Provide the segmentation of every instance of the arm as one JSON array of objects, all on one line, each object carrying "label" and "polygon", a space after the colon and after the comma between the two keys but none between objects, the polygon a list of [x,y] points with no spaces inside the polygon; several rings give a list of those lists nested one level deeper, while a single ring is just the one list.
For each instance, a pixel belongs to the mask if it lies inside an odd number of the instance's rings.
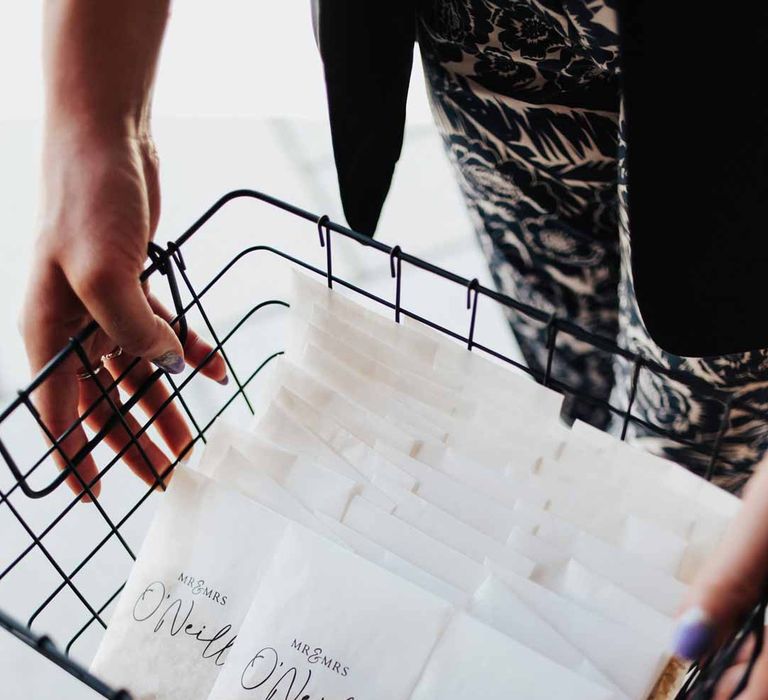
[{"label": "arm", "polygon": [[98,0],[50,0],[46,3],[44,31],[44,57],[47,138],[90,129],[106,137],[130,137],[149,140],[149,115],[152,86],[169,11],[169,0],[116,0],[108,3]]},{"label": "arm", "polygon": [[[149,244],[157,226],[160,210],[158,164],[150,133],[150,104],[154,76],[169,9],[168,0],[48,0],[45,13],[44,56],[46,108],[44,133],[42,199],[38,239],[21,324],[31,368],[35,373],[82,327],[94,318],[101,330],[90,338],[86,350],[93,365],[118,346],[124,353],[107,363],[107,371],[117,376],[134,357],[144,358],[121,385],[131,391],[153,372],[148,360],[169,372],[182,372],[186,361],[200,365],[211,349],[193,334],[184,349],[166,319],[168,314],[139,283]],[[73,356],[57,370],[34,397],[43,419],[54,436],[59,436],[77,420],[78,412],[100,396],[94,379],[77,380],[78,360]],[[172,452],[180,454],[192,438],[178,410],[171,404],[155,423]],[[153,470],[160,473],[170,462],[146,435],[140,439],[151,464],[133,447],[124,458],[146,481],[154,481]],[[213,356],[202,371],[218,381],[226,381],[226,368],[220,356]],[[85,432],[79,427],[66,439],[64,452],[71,457],[85,442]],[[113,448],[121,449],[128,437],[123,428],[115,428],[107,438]],[[79,477],[90,483],[96,475],[96,464],[86,459],[79,469]],[[166,390],[157,381],[144,402],[158,406]],[[109,410],[105,404],[90,420],[96,429],[108,418]],[[69,483],[79,491],[80,482],[73,474]]]}]

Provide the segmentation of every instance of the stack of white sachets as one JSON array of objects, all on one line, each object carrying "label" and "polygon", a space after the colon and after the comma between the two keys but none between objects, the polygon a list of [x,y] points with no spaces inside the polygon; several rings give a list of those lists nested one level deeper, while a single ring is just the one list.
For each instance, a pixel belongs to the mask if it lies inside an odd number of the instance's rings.
[{"label": "stack of white sachets", "polygon": [[645,700],[669,661],[666,650],[674,615],[688,584],[738,508],[738,501],[672,463],[649,455],[579,423],[569,430],[559,420],[561,396],[412,322],[399,325],[297,274],[290,343],[275,367],[251,428],[216,426],[196,467],[178,470],[142,548],[93,666],[109,683],[129,688],[138,700],[327,699],[448,700],[468,697],[589,700]]}]

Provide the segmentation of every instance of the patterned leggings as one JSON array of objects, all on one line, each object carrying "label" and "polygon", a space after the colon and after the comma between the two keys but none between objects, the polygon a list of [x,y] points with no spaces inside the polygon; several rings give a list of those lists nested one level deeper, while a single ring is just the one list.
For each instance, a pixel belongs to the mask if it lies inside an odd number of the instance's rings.
[{"label": "patterned leggings", "polygon": [[[658,364],[714,385],[725,395],[749,402],[750,410],[735,408],[726,415],[723,401],[701,395],[686,384],[641,368],[631,413],[646,424],[631,422],[627,437],[702,474],[708,469],[711,447],[724,427],[715,482],[737,492],[768,445],[768,429],[762,415],[768,407],[768,351],[704,358],[682,358],[662,351],[647,334],[636,303],[631,275],[620,95],[618,87],[618,45],[612,0],[424,0],[419,23],[420,46],[431,95],[432,108],[497,287],[509,296],[576,324]],[[622,426],[605,403],[621,410],[627,407],[634,366],[562,332],[559,336],[551,377],[580,396],[593,396],[597,402],[566,395],[567,414],[616,433]],[[547,355],[547,327],[510,310],[509,320],[529,367],[543,374]],[[690,444],[659,436],[653,425]]]}]

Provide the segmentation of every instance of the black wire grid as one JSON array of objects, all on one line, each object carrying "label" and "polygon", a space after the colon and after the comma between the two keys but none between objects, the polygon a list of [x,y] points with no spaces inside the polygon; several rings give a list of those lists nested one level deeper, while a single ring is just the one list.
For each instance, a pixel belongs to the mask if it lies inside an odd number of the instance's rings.
[{"label": "black wire grid", "polygon": [[[238,399],[253,411],[246,389],[259,372],[281,352],[270,355],[249,376],[240,376],[227,351],[227,342],[258,309],[271,305],[288,306],[282,300],[267,300],[252,307],[224,336],[217,334],[203,305],[203,298],[242,257],[258,251],[268,252],[325,278],[329,289],[338,284],[392,309],[396,323],[405,315],[466,344],[468,350],[480,350],[531,374],[537,380],[557,390],[604,406],[622,420],[621,438],[625,439],[630,422],[710,456],[705,475],[709,479],[728,463],[720,454],[721,443],[733,409],[763,417],[750,405],[698,379],[670,370],[618,346],[613,341],[594,335],[564,319],[549,314],[437,266],[333,222],[326,216],[319,216],[262,193],[250,190],[235,190],[223,196],[186,231],[164,249],[152,243],[149,252],[150,263],[142,275],[142,281],[159,274],[167,279],[176,312],[174,323],[183,342],[187,334],[186,318],[192,309],[200,314],[214,342],[214,352],[222,353],[235,387],[231,395],[212,417],[201,421],[185,399],[185,389],[199,370],[195,369],[181,381],[157,369],[120,407],[111,396],[131,367],[107,384],[93,376],[102,397],[82,414],[78,422],[57,438],[46,428],[30,397],[73,352],[86,369],[93,370],[83,343],[97,329],[94,322],[74,336],[0,414],[0,427],[19,412],[27,412],[48,438],[48,447],[38,459],[20,464],[0,438],[0,453],[12,475],[11,487],[0,493],[0,515],[5,508],[29,536],[28,545],[0,570],[0,584],[34,552],[42,555],[58,574],[60,581],[23,624],[0,610],[0,626],[103,696],[115,700],[131,700],[127,691],[111,689],[68,656],[72,647],[92,626],[107,627],[102,615],[123,589],[121,584],[105,599],[95,599],[74,578],[108,542],[117,542],[133,560],[135,555],[121,532],[132,517],[162,485],[164,478],[179,462],[173,462],[164,473],[158,474],[138,441],[170,401],[177,400],[189,420],[195,441],[206,442],[205,435],[216,419]],[[271,246],[251,246],[241,251],[198,292],[190,281],[182,252],[183,245],[228,203],[239,198],[253,198],[314,224],[319,241],[327,256],[324,270]],[[109,533],[74,567],[65,567],[47,547],[46,539],[79,502],[82,492],[90,494],[92,489],[133,445],[153,471],[155,480],[119,520],[114,520],[96,499],[92,504],[106,525]],[[631,415],[641,372],[652,372],[687,385],[695,395],[720,402],[723,408],[720,432],[710,444],[683,440],[677,435]],[[629,363],[633,369],[626,409],[619,409],[604,400],[578,392],[552,376],[559,335],[567,335]],[[544,373],[532,370],[474,339],[479,299],[481,295],[542,324],[547,328],[548,356]],[[464,287],[469,318],[467,336],[461,335],[401,306],[404,263]],[[333,274],[332,234],[337,234],[387,255],[394,284],[394,302],[381,298]],[[710,699],[716,681],[750,635],[757,637],[752,663],[762,648],[765,602],[752,611],[739,632],[712,657],[692,670],[677,698]],[[85,619],[60,651],[49,637],[32,631],[35,621],[65,590],[73,594]],[[57,490],[71,473],[80,480],[81,494],[72,494],[64,508],[44,527],[36,527],[24,518],[10,497],[19,489],[26,499],[40,499]],[[121,451],[103,462],[91,483],[84,482],[75,467],[101,443],[107,433],[120,424],[129,438]],[[112,416],[76,455],[66,455],[61,444],[101,401],[107,401]],[[170,385],[170,396],[138,430],[133,430],[125,417],[154,383],[162,379]],[[28,480],[54,454],[65,467],[46,485],[36,488]],[[184,302],[176,274],[181,278],[189,300]],[[746,683],[750,668],[735,696]]]}]

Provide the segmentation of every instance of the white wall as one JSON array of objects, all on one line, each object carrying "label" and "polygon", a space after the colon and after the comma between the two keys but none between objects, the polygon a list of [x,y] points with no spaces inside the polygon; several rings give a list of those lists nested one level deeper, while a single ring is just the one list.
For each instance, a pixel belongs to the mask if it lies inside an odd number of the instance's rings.
[{"label": "white wall", "polygon": [[[322,69],[313,38],[308,0],[283,0],[279,3],[260,0],[180,0],[174,4],[162,56],[156,89],[155,114],[159,116],[212,115],[267,117],[271,116],[324,119],[326,112]],[[31,0],[0,0],[0,118],[38,118],[42,111],[41,27],[43,2]],[[431,121],[418,65],[409,107],[409,121],[422,123]]]}]

